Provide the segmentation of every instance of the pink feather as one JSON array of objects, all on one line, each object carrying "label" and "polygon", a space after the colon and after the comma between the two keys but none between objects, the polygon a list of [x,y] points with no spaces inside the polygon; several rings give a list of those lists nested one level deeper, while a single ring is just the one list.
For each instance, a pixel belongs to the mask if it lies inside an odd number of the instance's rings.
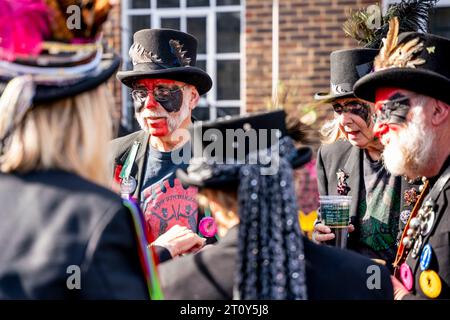
[{"label": "pink feather", "polygon": [[41,52],[42,42],[50,34],[49,17],[50,12],[44,0],[0,0],[0,59],[11,61],[15,60],[19,55],[29,55],[36,56]]}]

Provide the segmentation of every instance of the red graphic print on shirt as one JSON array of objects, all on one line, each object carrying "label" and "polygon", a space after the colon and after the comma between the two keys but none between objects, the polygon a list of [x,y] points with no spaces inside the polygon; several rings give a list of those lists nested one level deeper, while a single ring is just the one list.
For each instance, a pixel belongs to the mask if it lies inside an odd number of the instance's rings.
[{"label": "red graphic print on shirt", "polygon": [[144,203],[143,207],[145,219],[148,227],[154,239],[155,239],[176,224],[187,227],[197,233],[198,206],[196,198],[198,191],[197,187],[189,186],[186,190],[179,180],[174,178],[172,187],[168,179],[161,183],[154,184],[143,191],[144,199]]}]

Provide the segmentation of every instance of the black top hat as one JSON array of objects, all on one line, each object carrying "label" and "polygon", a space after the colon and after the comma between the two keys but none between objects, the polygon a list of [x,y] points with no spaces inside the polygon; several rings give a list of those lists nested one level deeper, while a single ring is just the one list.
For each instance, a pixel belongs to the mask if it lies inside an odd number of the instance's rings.
[{"label": "black top hat", "polygon": [[330,54],[330,93],[317,93],[314,97],[315,100],[331,100],[339,98],[353,97],[353,86],[355,82],[363,76],[369,73],[372,69],[374,56],[375,57],[379,50],[366,48],[359,48],[355,49],[350,49],[334,51]]},{"label": "black top hat", "polygon": [[197,42],[196,38],[189,34],[171,29],[145,29],[136,32],[134,35],[134,42],[129,52],[133,65],[133,71],[121,71],[117,73],[117,78],[128,87],[132,87],[135,81],[141,79],[155,79],[157,78],[175,80],[187,83],[195,86],[201,95],[209,91],[212,85],[212,81],[208,74],[199,68],[195,67],[196,63],[197,47]]},{"label": "black top hat", "polygon": [[[251,114],[245,116],[224,118],[209,122],[197,122],[190,128],[193,156],[186,171],[179,169],[177,171],[177,176],[184,184],[202,187],[208,187],[217,188],[226,185],[230,185],[237,184],[239,180],[238,176],[231,174],[227,175],[221,174],[215,174],[211,170],[211,165],[218,164],[229,164],[244,163],[248,160],[248,156],[267,149],[279,142],[284,137],[288,137],[288,131],[285,123],[286,113],[282,110],[277,111]],[[299,147],[289,159],[293,168],[298,168],[310,161],[312,156],[312,149],[308,147]],[[239,145],[236,140],[230,139],[238,130],[248,136],[254,133],[257,140],[251,143],[250,139],[246,139],[243,145]],[[213,143],[218,143],[224,148],[219,151],[211,154],[204,152],[211,148]],[[245,160],[241,158],[237,149],[243,147]]]},{"label": "black top hat", "polygon": [[438,99],[450,105],[450,40],[442,37],[426,33],[410,32],[398,35],[397,47],[398,49],[412,40],[418,39],[417,44],[409,49],[415,51],[408,60],[396,59],[391,56],[390,59],[382,59],[381,54],[377,58],[380,62],[374,64],[375,68],[375,72],[369,74],[357,81],[354,87],[355,95],[369,101],[375,101],[375,93],[377,88],[384,87],[397,87],[409,90]]}]

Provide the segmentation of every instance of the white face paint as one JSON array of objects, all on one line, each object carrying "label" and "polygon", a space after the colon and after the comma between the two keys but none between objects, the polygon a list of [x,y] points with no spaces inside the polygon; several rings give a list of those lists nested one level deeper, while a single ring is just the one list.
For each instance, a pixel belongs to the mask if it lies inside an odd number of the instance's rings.
[{"label": "white face paint", "polygon": [[434,131],[427,127],[424,121],[423,107],[418,107],[411,109],[412,118],[408,122],[405,128],[400,129],[396,132],[389,133],[389,142],[384,148],[383,156],[386,168],[394,175],[405,175],[410,178],[414,178],[424,171],[433,158],[433,142],[436,137]]}]

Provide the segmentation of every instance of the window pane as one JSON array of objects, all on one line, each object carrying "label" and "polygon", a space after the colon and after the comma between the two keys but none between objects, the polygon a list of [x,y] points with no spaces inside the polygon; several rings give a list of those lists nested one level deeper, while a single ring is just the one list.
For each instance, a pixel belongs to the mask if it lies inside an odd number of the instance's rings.
[{"label": "window pane", "polygon": [[187,6],[190,7],[207,6],[209,6],[209,0],[187,0]]},{"label": "window pane", "polygon": [[240,12],[227,12],[225,13],[217,13],[217,52],[219,53],[240,52]]},{"label": "window pane", "polygon": [[204,71],[206,71],[206,60],[197,60],[196,63],[196,67],[197,67],[203,70]]},{"label": "window pane", "polygon": [[240,4],[240,0],[217,0],[217,5],[238,5]]},{"label": "window pane", "polygon": [[151,16],[149,15],[137,15],[135,16],[131,16],[129,17],[130,21],[130,43],[133,43],[133,34],[137,31],[144,29],[145,29],[151,28]]},{"label": "window pane", "polygon": [[131,3],[130,8],[150,8],[150,0],[132,0]]},{"label": "window pane", "polygon": [[217,100],[240,100],[240,60],[218,60],[217,63]]},{"label": "window pane", "polygon": [[450,7],[442,7],[440,8],[436,8],[430,12],[430,20],[429,32],[435,34],[445,37],[450,38]]},{"label": "window pane", "polygon": [[187,18],[187,32],[191,34],[198,39],[198,46],[197,53],[206,53],[206,18]]},{"label": "window pane", "polygon": [[209,108],[207,107],[202,107],[198,106],[193,110],[192,114],[195,119],[204,121],[210,119],[210,115]]},{"label": "window pane", "polygon": [[161,18],[161,28],[166,28],[178,30],[180,29],[180,19],[178,18]]},{"label": "window pane", "polygon": [[158,0],[157,3],[157,7],[160,8],[170,8],[179,7],[180,5],[180,0]]},{"label": "window pane", "polygon": [[217,115],[218,119],[220,117],[232,116],[241,114],[240,113],[240,108],[238,107],[218,107],[217,110]]}]

